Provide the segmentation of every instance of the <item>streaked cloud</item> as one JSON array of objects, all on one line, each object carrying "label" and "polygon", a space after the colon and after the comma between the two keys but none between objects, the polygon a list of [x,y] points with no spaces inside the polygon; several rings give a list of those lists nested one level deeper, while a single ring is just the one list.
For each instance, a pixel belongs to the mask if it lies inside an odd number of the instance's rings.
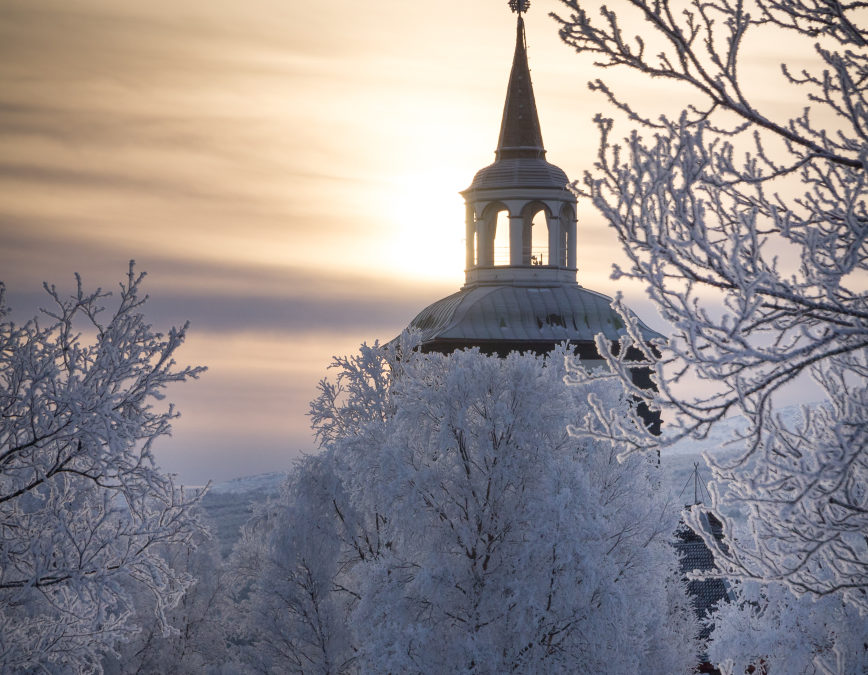
[{"label": "streaked cloud", "polygon": [[[192,328],[180,359],[210,366],[202,379],[169,392],[183,413],[174,439],[158,448],[158,460],[190,482],[285,466],[300,450],[312,450],[305,412],[332,354],[353,352],[361,341],[390,340],[422,307],[460,287],[463,276],[463,205],[458,193],[493,156],[513,45],[514,19],[505,8],[453,1],[432,5],[399,1],[312,3],[271,0],[178,3],[156,0],[146,4],[112,0],[7,0],[0,11],[0,274],[18,318],[27,318],[44,302],[43,280],[71,290],[75,271],[91,286],[116,287],[131,257],[148,273],[149,317],[160,329],[190,319]],[[594,142],[573,106],[584,99],[584,76],[565,86],[578,64],[558,42],[542,7],[529,25],[534,78],[550,156],[576,178],[591,156]],[[598,224],[581,232],[590,246]]]},{"label": "streaked cloud", "polygon": [[[30,316],[43,301],[42,280],[72,289],[74,271],[90,286],[116,287],[132,257],[148,274],[149,316],[159,328],[189,319],[193,326],[181,359],[210,366],[203,379],[169,393],[183,412],[174,438],[159,445],[158,459],[188,482],[284,468],[299,451],[312,449],[305,413],[331,355],[352,352],[360,342],[391,339],[421,308],[460,287],[463,279],[464,207],[458,194],[493,157],[513,46],[514,18],[503,3],[334,0],[328,3],[293,0],[150,0],[5,0],[0,6],[0,274],[18,318]],[[585,88],[596,74],[589,59],[577,57],[559,41],[547,13],[562,7],[554,0],[540,0],[528,18],[528,41],[538,106],[550,159],[576,180],[594,163],[597,141],[591,118],[605,104]],[[580,203],[580,283],[613,295],[610,267],[621,256],[613,233],[587,203]],[[676,88],[612,74],[618,84],[639,98],[680,104]],[[642,315],[641,288],[625,287]]]}]

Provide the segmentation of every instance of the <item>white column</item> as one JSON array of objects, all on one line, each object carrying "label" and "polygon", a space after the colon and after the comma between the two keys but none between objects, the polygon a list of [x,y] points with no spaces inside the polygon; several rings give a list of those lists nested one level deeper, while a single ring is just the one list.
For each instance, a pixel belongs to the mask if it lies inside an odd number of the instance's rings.
[{"label": "white column", "polygon": [[577,268],[577,263],[576,220],[570,219],[567,226],[567,268]]},{"label": "white column", "polygon": [[475,253],[476,235],[475,217],[473,208],[470,204],[466,204],[466,261],[465,268],[470,269],[477,264]]},{"label": "white column", "polygon": [[548,235],[548,257],[547,264],[551,266],[561,266],[561,240],[560,231],[561,225],[559,217],[556,215],[547,219]]},{"label": "white column", "polygon": [[513,216],[510,212],[509,221],[510,261],[510,266],[521,266],[523,253],[523,239],[524,219],[522,215]]}]

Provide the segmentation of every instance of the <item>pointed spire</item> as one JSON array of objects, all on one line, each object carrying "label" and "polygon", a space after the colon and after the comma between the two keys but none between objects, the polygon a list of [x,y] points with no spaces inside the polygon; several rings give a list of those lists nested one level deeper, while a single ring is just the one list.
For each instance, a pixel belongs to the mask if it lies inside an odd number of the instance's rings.
[{"label": "pointed spire", "polygon": [[513,63],[508,86],[496,156],[497,160],[523,157],[544,158],[545,154],[528,64],[525,37],[524,22],[520,12],[518,12],[516,45]]}]

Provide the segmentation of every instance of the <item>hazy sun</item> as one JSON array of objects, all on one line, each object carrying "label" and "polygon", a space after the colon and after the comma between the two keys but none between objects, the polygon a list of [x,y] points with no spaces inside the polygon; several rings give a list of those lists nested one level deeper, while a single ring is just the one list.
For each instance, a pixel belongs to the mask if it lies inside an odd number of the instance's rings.
[{"label": "hazy sun", "polygon": [[386,213],[387,226],[391,233],[389,251],[385,259],[387,265],[403,276],[431,279],[462,279],[464,267],[464,202],[458,191],[471,183],[466,171],[459,168],[445,168],[395,177],[389,208]]}]

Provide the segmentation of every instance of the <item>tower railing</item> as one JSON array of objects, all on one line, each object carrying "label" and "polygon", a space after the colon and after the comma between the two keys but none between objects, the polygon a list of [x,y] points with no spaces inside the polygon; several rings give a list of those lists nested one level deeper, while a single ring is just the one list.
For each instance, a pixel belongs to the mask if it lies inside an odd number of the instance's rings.
[{"label": "tower railing", "polygon": [[[551,266],[547,247],[542,247],[534,247],[530,249],[529,263],[525,264],[532,266]],[[493,266],[510,266],[510,246],[501,246],[499,247],[494,247]]]}]

